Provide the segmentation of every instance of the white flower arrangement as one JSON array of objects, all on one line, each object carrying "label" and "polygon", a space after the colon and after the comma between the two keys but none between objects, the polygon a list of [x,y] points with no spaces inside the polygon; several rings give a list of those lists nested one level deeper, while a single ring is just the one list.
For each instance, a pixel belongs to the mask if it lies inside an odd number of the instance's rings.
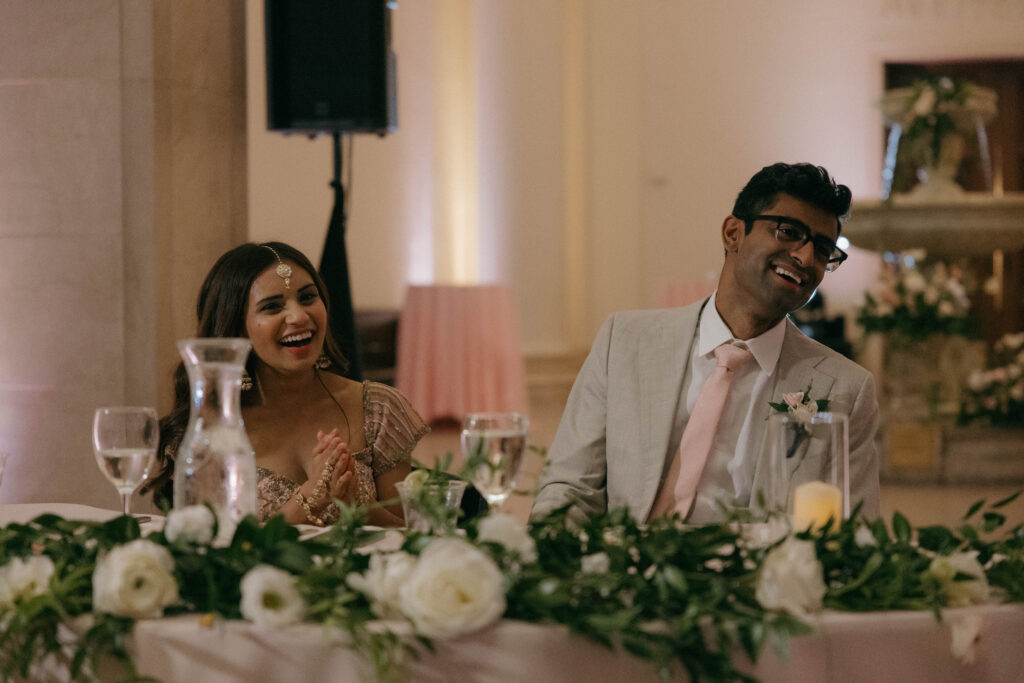
[{"label": "white flower arrangement", "polygon": [[959,421],[962,425],[982,418],[998,426],[1024,426],[1024,332],[1005,335],[995,343],[990,367],[973,371],[969,376],[962,396]]},{"label": "white flower arrangement", "polygon": [[920,79],[910,86],[888,90],[879,104],[886,124],[901,126],[901,144],[916,163],[927,166],[937,164],[940,157],[943,140],[953,134],[973,133],[978,123],[989,123],[996,116],[998,98],[994,91],[970,82],[943,76]]},{"label": "white flower arrangement", "polygon": [[524,525],[511,515],[500,513],[495,513],[487,516],[481,520],[478,526],[477,540],[497,543],[509,551],[517,552],[522,562],[529,563],[536,561],[537,557],[536,544]]},{"label": "white flower arrangement", "polygon": [[493,560],[471,544],[456,538],[440,538],[431,542],[402,586],[400,594],[402,611],[413,623],[419,633],[432,638],[451,638],[478,630],[497,621],[505,613],[506,603],[502,573]]},{"label": "white flower arrangement", "polygon": [[960,269],[938,262],[924,272],[917,264],[925,256],[920,253],[906,252],[886,261],[880,276],[866,291],[864,302],[858,312],[858,322],[866,332],[895,333],[909,339],[919,340],[938,333],[968,336],[973,332],[973,323],[969,317],[970,303]]},{"label": "white flower arrangement", "polygon": [[50,558],[43,556],[31,556],[27,558],[14,558],[0,569],[0,607],[9,607],[22,600],[28,599],[44,593],[48,590],[49,582],[54,573],[54,566]]},{"label": "white flower arrangement", "polygon": [[178,585],[173,574],[175,563],[169,551],[164,547],[142,538],[114,548],[98,560],[93,575],[93,602],[95,611],[134,618],[153,618],[161,616],[165,607],[178,601]]},{"label": "white flower arrangement", "polygon": [[197,544],[209,544],[213,538],[216,522],[215,514],[206,505],[195,505],[169,511],[164,527],[164,534],[168,541],[174,542],[181,538],[186,538]]},{"label": "white flower arrangement", "polygon": [[[940,555],[933,559],[928,572],[939,582],[941,591],[947,605],[954,607],[962,607],[990,602],[990,590],[984,569],[977,559],[977,553],[969,552],[956,552],[945,556]],[[959,575],[966,575],[973,578],[963,580]]]},{"label": "white flower arrangement", "polygon": [[414,555],[400,551],[389,553],[375,553],[370,557],[369,566],[366,572],[349,574],[346,580],[349,586],[367,596],[370,601],[372,612],[380,619],[399,619],[404,617],[401,606],[401,588],[415,567],[417,559]]},{"label": "white flower arrangement", "polygon": [[243,577],[240,584],[241,592],[240,610],[243,617],[258,625],[268,627],[279,627],[303,621],[308,607],[296,587],[296,577],[290,573],[269,565],[258,565],[247,572]]},{"label": "white flower arrangement", "polygon": [[757,601],[765,608],[784,611],[795,617],[805,619],[812,613],[821,610],[826,591],[822,564],[818,559],[813,542],[789,537],[767,554],[761,567],[756,590]]}]

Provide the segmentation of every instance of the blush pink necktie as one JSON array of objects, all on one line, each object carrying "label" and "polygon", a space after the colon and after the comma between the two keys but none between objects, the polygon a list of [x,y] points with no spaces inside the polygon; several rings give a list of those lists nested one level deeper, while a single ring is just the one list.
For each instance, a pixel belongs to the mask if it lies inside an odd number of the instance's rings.
[{"label": "blush pink necktie", "polygon": [[721,417],[731,384],[738,370],[750,359],[752,354],[748,349],[728,344],[722,344],[713,350],[718,364],[701,389],[692,413],[685,428],[675,459],[674,466],[670,468],[669,477],[677,470],[674,486],[674,505],[656,505],[654,509],[663,508],[666,514],[677,512],[685,518],[690,512],[701,477],[711,450],[718,424]]}]

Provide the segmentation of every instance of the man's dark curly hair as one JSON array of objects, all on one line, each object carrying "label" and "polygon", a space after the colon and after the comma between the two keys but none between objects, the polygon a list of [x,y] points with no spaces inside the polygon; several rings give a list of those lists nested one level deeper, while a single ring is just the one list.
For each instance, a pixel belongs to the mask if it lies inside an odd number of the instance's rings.
[{"label": "man's dark curly hair", "polygon": [[[836,183],[825,168],[806,163],[791,164],[777,163],[763,168],[751,178],[738,195],[731,214],[742,220],[748,220],[773,204],[781,192],[813,205],[836,216],[837,235],[841,232],[842,222],[848,217],[851,201],[851,192],[847,186]],[[745,232],[750,233],[752,225],[748,221]]]}]

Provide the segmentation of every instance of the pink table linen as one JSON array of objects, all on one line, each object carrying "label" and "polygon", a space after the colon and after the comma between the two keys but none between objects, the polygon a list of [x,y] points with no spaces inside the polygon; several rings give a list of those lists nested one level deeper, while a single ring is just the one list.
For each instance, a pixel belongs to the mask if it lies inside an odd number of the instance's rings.
[{"label": "pink table linen", "polygon": [[428,423],[444,418],[459,420],[469,412],[524,412],[527,408],[524,361],[522,357],[517,315],[510,290],[502,285],[455,286],[450,284],[408,287],[399,325],[396,376],[396,385]]},{"label": "pink table linen", "polygon": [[[826,612],[811,620],[815,633],[790,639],[789,657],[780,657],[769,644],[756,665],[751,665],[738,650],[735,655],[738,667],[764,683],[960,683],[1020,681],[1024,678],[1024,649],[1020,648],[1024,625],[1024,605],[1003,605],[944,610],[942,623],[929,612],[841,613]],[[270,630],[239,621],[220,621],[211,628],[200,627],[197,616],[139,621],[134,630],[132,651],[141,673],[169,681],[293,681],[372,680],[372,670],[361,657],[345,646],[346,636],[311,623]],[[550,681],[613,682],[658,680],[652,664],[568,633],[566,628],[505,620],[494,626],[456,640],[436,642],[438,652],[410,661],[409,681],[500,681],[504,683]],[[959,661],[952,653],[951,626],[961,619],[981,620],[972,664]],[[672,680],[687,681],[682,670]]]}]

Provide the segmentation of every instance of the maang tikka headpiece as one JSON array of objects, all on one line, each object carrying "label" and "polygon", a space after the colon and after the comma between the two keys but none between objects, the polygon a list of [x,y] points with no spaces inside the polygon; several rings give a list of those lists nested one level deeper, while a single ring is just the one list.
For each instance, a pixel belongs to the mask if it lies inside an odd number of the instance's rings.
[{"label": "maang tikka headpiece", "polygon": [[278,265],[275,270],[275,273],[284,280],[285,289],[290,289],[290,278],[292,274],[292,269],[289,265],[285,263],[274,249],[268,245],[260,245],[272,252],[278,262]]}]

